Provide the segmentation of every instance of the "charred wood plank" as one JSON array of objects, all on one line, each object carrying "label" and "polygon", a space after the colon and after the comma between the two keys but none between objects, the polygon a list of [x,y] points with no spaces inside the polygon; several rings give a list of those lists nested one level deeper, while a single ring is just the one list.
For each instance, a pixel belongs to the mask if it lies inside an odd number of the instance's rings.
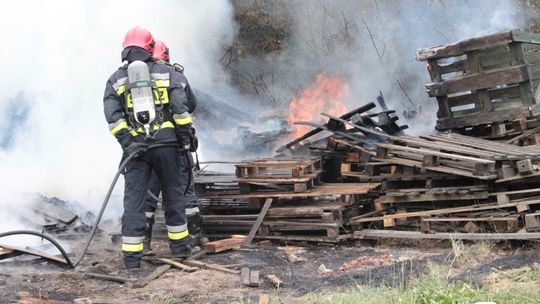
[{"label": "charred wood plank", "polygon": [[[324,130],[320,128],[317,128],[313,130],[308,132],[302,136],[296,139],[277,149],[276,152],[282,152],[310,137],[319,133]],[[371,102],[367,104],[354,110],[340,116],[340,118],[347,120],[348,119],[352,117],[353,115],[366,112],[376,107],[375,103]]]},{"label": "charred wood plank", "polygon": [[474,91],[482,89],[486,89],[495,87],[499,85],[503,85],[523,82],[529,80],[529,78],[526,65],[521,65],[499,70],[474,74],[440,82],[426,84],[427,93],[431,97],[441,96],[468,91]]},{"label": "charred wood plank", "polygon": [[540,233],[526,233],[522,232],[508,233],[444,233],[440,232],[434,233],[424,233],[416,231],[379,230],[366,229],[354,232],[354,238],[359,239],[397,238],[410,239],[450,239],[457,240],[455,239],[466,240],[540,240]]},{"label": "charred wood plank", "polygon": [[487,36],[474,38],[450,44],[429,48],[421,49],[416,52],[416,59],[419,61],[424,61],[430,59],[437,59],[462,55],[469,51],[481,49],[492,46],[502,44],[507,44],[513,41],[512,35],[512,31],[507,31]]},{"label": "charred wood plank", "polygon": [[245,245],[249,245],[252,241],[259,228],[265,217],[267,212],[270,207],[273,200],[272,198],[268,198],[265,202],[254,224],[249,233],[247,238],[246,238],[244,243]]}]

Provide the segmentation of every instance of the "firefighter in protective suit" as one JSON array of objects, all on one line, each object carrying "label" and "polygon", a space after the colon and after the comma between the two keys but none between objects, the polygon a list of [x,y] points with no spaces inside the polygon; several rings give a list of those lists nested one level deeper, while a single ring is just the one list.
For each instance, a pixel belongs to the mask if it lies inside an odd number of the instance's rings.
[{"label": "firefighter in protective suit", "polygon": [[186,257],[191,255],[191,247],[188,242],[188,230],[185,211],[186,200],[181,185],[182,176],[180,172],[188,170],[181,158],[186,158],[193,134],[186,92],[187,79],[181,73],[173,73],[168,65],[152,62],[152,50],[155,43],[150,32],[140,27],[135,27],[126,33],[123,45],[122,60],[126,63],[110,76],[106,84],[104,96],[104,112],[110,131],[117,139],[124,151],[123,160],[130,155],[137,155],[127,163],[123,173],[125,181],[124,196],[124,212],[122,218],[122,247],[124,263],[127,268],[139,268],[143,253],[143,245],[145,226],[145,200],[152,171],[155,172],[161,186],[170,250],[174,257]]},{"label": "firefighter in protective suit", "polygon": [[[181,158],[185,164],[181,167],[190,169],[181,172],[182,178],[182,189],[185,189],[186,203],[186,212],[191,245],[195,246],[203,244],[207,239],[202,236],[201,227],[201,219],[198,206],[194,180],[192,177],[191,167],[193,166],[193,158],[191,153],[188,153],[188,158]],[[144,246],[144,255],[152,255],[154,254],[151,248],[152,230],[155,220],[154,216],[159,200],[160,187],[158,179],[153,171],[151,178],[145,205],[146,224]],[[154,62],[168,65],[174,72],[183,74],[183,67],[178,64],[170,65],[170,57],[169,50],[165,43],[159,40],[155,40],[155,44],[153,50],[153,56]],[[190,114],[195,110],[197,103],[196,99],[188,83],[185,88]],[[189,151],[193,153],[197,149],[195,141]]]}]

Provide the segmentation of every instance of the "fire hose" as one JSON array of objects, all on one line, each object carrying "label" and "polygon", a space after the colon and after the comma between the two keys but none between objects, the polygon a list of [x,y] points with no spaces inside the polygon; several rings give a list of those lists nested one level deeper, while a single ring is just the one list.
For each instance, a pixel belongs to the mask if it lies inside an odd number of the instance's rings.
[{"label": "fire hose", "polygon": [[7,231],[9,232],[0,233],[0,238],[13,235],[35,235],[47,240],[55,246],[60,252],[66,261],[67,265],[72,268],[76,268],[82,261],[96,232],[104,212],[107,206],[115,186],[120,175],[130,160],[137,156],[138,153],[142,150],[148,150],[163,147],[178,147],[178,144],[168,143],[170,144],[155,144],[144,148],[140,148],[130,154],[123,160],[118,169],[109,188],[95,222],[90,233],[89,237],[79,258],[73,263],[61,245],[51,237],[39,232],[27,230]]}]

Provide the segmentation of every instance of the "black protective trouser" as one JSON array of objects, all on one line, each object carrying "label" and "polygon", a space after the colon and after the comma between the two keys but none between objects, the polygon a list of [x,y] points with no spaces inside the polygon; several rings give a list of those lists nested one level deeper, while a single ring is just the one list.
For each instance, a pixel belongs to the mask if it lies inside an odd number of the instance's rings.
[{"label": "black protective trouser", "polygon": [[[199,235],[201,228],[201,220],[199,211],[194,179],[190,170],[193,163],[193,158],[192,154],[187,152],[187,159],[185,156],[181,157],[180,161],[182,165],[180,170],[181,178],[180,184],[184,195],[185,192],[186,212],[189,232],[192,236]],[[145,211],[148,229],[151,229],[151,226],[154,222],[154,215],[158,202],[151,195],[147,194],[145,205],[146,205]],[[161,190],[157,175],[153,172],[151,176],[148,190],[157,198]],[[189,180],[189,185],[186,190],[186,184]]]},{"label": "black protective trouser", "polygon": [[145,215],[147,191],[152,173],[154,171],[162,189],[163,207],[165,214],[171,252],[174,254],[184,249],[188,242],[188,233],[185,209],[186,202],[181,183],[182,177],[181,172],[187,169],[181,155],[176,147],[162,147],[147,151],[129,161],[124,172],[125,183],[124,196],[124,213],[122,217],[122,229],[124,260],[127,267],[137,267],[142,257],[145,225]]}]

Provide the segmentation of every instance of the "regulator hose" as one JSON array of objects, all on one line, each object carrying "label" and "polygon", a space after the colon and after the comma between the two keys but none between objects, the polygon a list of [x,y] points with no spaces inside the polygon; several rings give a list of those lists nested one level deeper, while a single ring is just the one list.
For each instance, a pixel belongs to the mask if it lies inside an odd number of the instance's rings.
[{"label": "regulator hose", "polygon": [[167,143],[165,144],[155,144],[135,151],[123,160],[118,169],[109,188],[96,219],[95,223],[93,226],[88,239],[80,256],[75,263],[72,262],[65,251],[58,242],[57,242],[51,237],[41,233],[33,231],[25,230],[12,231],[0,233],[0,237],[3,237],[13,235],[19,235],[23,234],[39,236],[49,241],[60,251],[67,263],[72,268],[76,268],[82,261],[96,232],[104,212],[109,201],[115,186],[120,175],[129,161],[135,157],[142,150],[148,150],[163,147],[178,147],[179,145],[175,143]]}]

